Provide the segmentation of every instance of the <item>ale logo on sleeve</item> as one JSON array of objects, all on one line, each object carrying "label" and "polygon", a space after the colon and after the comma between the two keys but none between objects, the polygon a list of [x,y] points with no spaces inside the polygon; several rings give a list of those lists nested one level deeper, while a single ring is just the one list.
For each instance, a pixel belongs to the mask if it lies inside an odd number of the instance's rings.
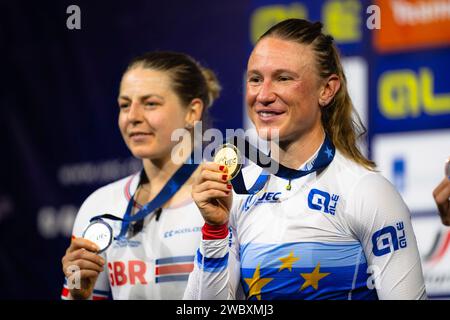
[{"label": "ale logo on sleeve", "polygon": [[403,222],[399,221],[396,225],[396,227],[392,226],[387,226],[375,232],[372,237],[373,251],[374,255],[379,257],[398,250],[407,247],[407,243],[405,231]]}]

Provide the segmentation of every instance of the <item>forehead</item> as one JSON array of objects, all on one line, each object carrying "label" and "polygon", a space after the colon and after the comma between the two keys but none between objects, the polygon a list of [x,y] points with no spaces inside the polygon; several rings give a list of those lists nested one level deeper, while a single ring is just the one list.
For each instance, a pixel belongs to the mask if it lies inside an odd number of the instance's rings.
[{"label": "forehead", "polygon": [[151,91],[153,93],[160,93],[165,92],[171,90],[170,83],[170,77],[168,72],[144,68],[140,67],[136,67],[129,70],[123,75],[120,87],[121,92],[125,91],[129,92],[147,94]]},{"label": "forehead", "polygon": [[263,39],[257,44],[249,58],[248,66],[248,70],[268,71],[272,69],[281,69],[292,70],[297,72],[308,66],[314,66],[314,54],[312,48],[309,46],[290,41],[272,37],[268,37]]}]

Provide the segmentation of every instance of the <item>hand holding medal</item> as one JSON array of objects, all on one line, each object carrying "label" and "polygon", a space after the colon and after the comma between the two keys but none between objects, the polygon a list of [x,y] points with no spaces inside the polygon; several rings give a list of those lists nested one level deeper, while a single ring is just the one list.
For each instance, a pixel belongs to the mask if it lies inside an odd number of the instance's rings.
[{"label": "hand holding medal", "polygon": [[70,290],[71,294],[74,299],[87,299],[92,293],[98,275],[103,271],[105,260],[97,254],[100,248],[94,243],[89,240],[82,238],[78,238],[72,237],[71,243],[65,255],[62,259],[63,269],[69,285],[69,289],[73,281],[72,277],[77,278],[79,281],[78,285],[74,283],[75,286]]},{"label": "hand holding medal", "polygon": [[450,226],[450,158],[448,158],[445,163],[445,176],[437,187],[433,191],[433,196],[439,212],[441,219],[442,223],[447,226]]},{"label": "hand holding medal", "polygon": [[199,177],[194,184],[192,191],[192,196],[207,223],[211,225],[222,225],[228,222],[232,201],[232,186],[229,182],[237,172],[240,167],[237,162],[234,162],[232,157],[230,158],[229,150],[223,150],[222,152],[218,152],[214,160],[223,164],[214,162],[202,163]]}]

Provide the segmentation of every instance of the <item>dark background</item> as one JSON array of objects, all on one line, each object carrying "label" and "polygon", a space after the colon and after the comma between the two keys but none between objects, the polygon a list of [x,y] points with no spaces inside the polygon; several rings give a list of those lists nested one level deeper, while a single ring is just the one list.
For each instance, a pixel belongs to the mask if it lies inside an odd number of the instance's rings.
[{"label": "dark background", "polygon": [[[128,161],[130,154],[121,137],[117,125],[117,97],[120,78],[130,59],[149,50],[175,50],[190,54],[206,66],[215,70],[223,88],[222,95],[211,110],[215,125],[221,129],[241,127],[242,84],[241,80],[246,61],[246,9],[249,1],[213,1],[207,0],[185,1],[1,1],[0,39],[2,79],[0,102],[1,181],[0,186],[0,298],[25,298],[54,299],[59,297],[63,280],[60,261],[68,245],[72,219],[76,209],[89,194],[107,182],[103,180],[62,187],[58,177],[58,169],[64,164],[82,163],[109,160]],[[66,27],[67,7],[75,3],[81,8],[81,30],[70,30]],[[41,224],[54,229],[54,233],[42,235]],[[132,170],[123,169],[122,177],[130,174]]]},{"label": "dark background", "polygon": [[[251,37],[252,23],[259,8],[271,8],[272,15],[262,25],[279,22],[295,13],[300,4],[306,8],[308,19],[332,22],[340,19],[344,29],[354,22],[355,16],[360,18],[358,26],[362,36],[354,41],[336,41],[344,57],[361,57],[368,69],[367,76],[358,86],[367,88],[367,121],[369,156],[373,155],[371,150],[373,137],[388,133],[421,131],[442,132],[443,146],[450,127],[450,111],[435,115],[406,116],[401,119],[387,119],[378,109],[378,79],[386,72],[410,69],[417,73],[423,67],[431,68],[435,77],[434,90],[436,94],[448,94],[449,88],[450,40],[437,48],[406,49],[400,52],[381,54],[373,49],[371,34],[365,26],[366,9],[372,0],[309,0],[299,1],[277,0],[157,0],[107,1],[103,0],[79,1],[54,0],[26,1],[0,0],[0,231],[0,299],[59,299],[64,278],[61,268],[61,259],[69,243],[73,222],[78,209],[87,196],[99,187],[137,171],[141,163],[132,157],[122,140],[117,124],[118,108],[116,100],[121,76],[131,58],[151,50],[171,50],[185,52],[216,72],[223,89],[220,97],[211,109],[214,126],[222,130],[243,127],[243,77],[249,52],[252,47]],[[81,30],[69,30],[66,25],[68,7],[74,4],[81,8]],[[432,188],[419,196],[430,204],[421,216],[438,218],[431,197]],[[341,2],[342,8],[335,8],[334,15],[324,19],[325,9]],[[443,273],[437,273],[436,278],[448,280],[448,267],[442,262]],[[437,293],[450,298],[450,281]],[[409,180],[408,187],[420,186],[423,181]],[[442,179],[441,160],[437,159],[439,170],[436,181]],[[391,161],[392,155],[383,155],[377,157]],[[406,156],[404,160],[408,165],[413,162]],[[350,10],[354,13],[353,18],[346,15]],[[427,170],[429,164],[424,164],[420,169]],[[415,149],[414,141],[408,148]],[[406,175],[403,169],[398,175]]]}]

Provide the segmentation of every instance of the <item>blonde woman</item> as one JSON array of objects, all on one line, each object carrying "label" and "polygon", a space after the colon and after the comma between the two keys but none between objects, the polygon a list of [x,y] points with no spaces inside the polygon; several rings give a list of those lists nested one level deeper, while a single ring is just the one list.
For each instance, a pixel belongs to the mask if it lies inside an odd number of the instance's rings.
[{"label": "blonde woman", "polygon": [[[259,39],[248,60],[246,100],[248,113],[260,136],[272,139],[272,135],[279,134],[279,144],[275,147],[281,164],[296,171],[291,177],[271,175],[263,188],[256,194],[245,196],[224,193],[223,172],[216,163],[205,163],[193,188],[193,197],[205,220],[203,236],[185,296],[190,299],[422,299],[426,297],[420,259],[408,209],[398,193],[390,183],[374,170],[374,163],[364,157],[355,145],[361,129],[352,118],[353,109],[339,55],[331,37],[322,33],[322,24],[298,19],[289,19],[274,26]],[[243,174],[249,184],[261,174],[260,167],[252,166]]]}]

